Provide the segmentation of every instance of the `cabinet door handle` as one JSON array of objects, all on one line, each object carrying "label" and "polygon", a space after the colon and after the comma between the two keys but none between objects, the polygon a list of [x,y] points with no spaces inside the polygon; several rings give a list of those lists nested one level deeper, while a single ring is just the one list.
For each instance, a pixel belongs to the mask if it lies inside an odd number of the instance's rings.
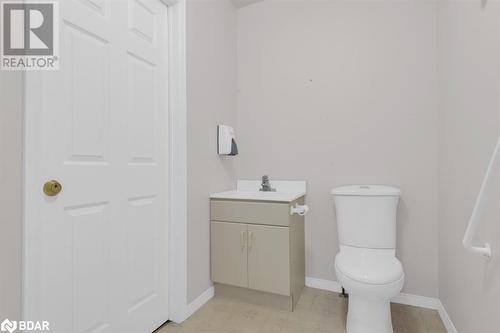
[{"label": "cabinet door handle", "polygon": [[246,231],[242,231],[240,235],[240,242],[242,250],[247,246],[247,233]]},{"label": "cabinet door handle", "polygon": [[248,234],[248,246],[250,250],[253,246],[253,239],[254,235],[253,232],[249,231]]}]

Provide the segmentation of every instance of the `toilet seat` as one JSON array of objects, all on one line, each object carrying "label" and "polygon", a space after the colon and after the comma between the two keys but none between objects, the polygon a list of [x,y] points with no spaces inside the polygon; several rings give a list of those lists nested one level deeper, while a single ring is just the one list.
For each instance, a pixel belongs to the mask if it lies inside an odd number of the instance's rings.
[{"label": "toilet seat", "polygon": [[342,273],[337,266],[335,267],[337,278],[339,282],[351,296],[355,296],[355,295],[364,297],[365,299],[378,300],[389,300],[398,295],[400,292],[404,283],[404,274],[396,281],[390,283],[384,284],[370,284],[357,281]]},{"label": "toilet seat", "polygon": [[402,288],[405,278],[401,263],[395,256],[395,251],[388,249],[373,249],[359,248],[347,246],[341,246],[341,250],[337,255],[335,259],[335,269],[338,280],[351,296],[361,296],[366,299],[377,300],[389,300],[398,295]]},{"label": "toilet seat", "polygon": [[357,248],[348,246],[344,246],[336,256],[335,263],[336,269],[349,279],[360,283],[374,285],[382,285],[391,284],[400,280],[404,275],[402,266],[399,260],[394,256],[394,250]]}]

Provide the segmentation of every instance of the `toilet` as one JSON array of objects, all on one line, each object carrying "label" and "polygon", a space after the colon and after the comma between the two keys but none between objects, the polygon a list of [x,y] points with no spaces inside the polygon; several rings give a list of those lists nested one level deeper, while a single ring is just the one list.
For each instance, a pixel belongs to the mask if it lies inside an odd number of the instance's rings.
[{"label": "toilet", "polygon": [[335,270],[338,281],[345,289],[349,295],[346,329],[347,333],[393,333],[390,308],[390,300],[401,292],[404,282],[404,274],[401,262],[395,257],[396,237],[396,219],[398,203],[401,192],[398,188],[376,185],[355,185],[336,188],[331,191],[334,199],[338,230],[338,237],[340,250],[335,259]]}]

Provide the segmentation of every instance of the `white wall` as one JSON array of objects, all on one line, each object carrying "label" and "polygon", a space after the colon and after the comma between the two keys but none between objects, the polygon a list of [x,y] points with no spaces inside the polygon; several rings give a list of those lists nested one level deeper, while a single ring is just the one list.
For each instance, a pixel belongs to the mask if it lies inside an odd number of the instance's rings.
[{"label": "white wall", "polygon": [[467,2],[443,1],[439,8],[439,30],[441,94],[440,131],[440,182],[439,295],[459,333],[492,333],[500,331],[500,260],[500,211],[498,203],[500,199],[500,173],[495,178],[497,192],[492,192],[482,224],[474,242],[480,246],[486,241],[492,244],[494,258],[490,263],[478,256],[465,253],[461,243],[464,232],[496,141],[500,133],[500,2],[472,0]]},{"label": "white wall", "polygon": [[14,72],[0,71],[0,320],[7,318],[14,320],[20,319],[21,311],[21,292],[22,270],[21,262],[22,246],[22,179],[23,111],[22,107],[23,77],[21,72]]},{"label": "white wall", "polygon": [[211,286],[210,269],[209,193],[230,189],[234,187],[235,175],[234,158],[220,158],[217,154],[217,124],[222,123],[230,125],[235,124],[236,102],[236,13],[234,6],[227,0],[188,0],[187,5],[187,73],[188,123],[188,302],[190,302]]},{"label": "white wall", "polygon": [[333,204],[329,191],[336,186],[360,183],[378,183],[399,186],[403,192],[398,221],[398,257],[402,260],[406,274],[404,292],[436,297],[438,293],[437,119],[436,74],[436,6],[433,2],[415,1],[396,2],[299,1],[279,1],[269,0],[238,10],[238,132],[240,156],[237,160],[238,177],[255,179],[266,173],[273,179],[302,179],[308,181],[307,203],[312,207],[306,221],[307,276],[335,280],[333,264],[338,248]]}]

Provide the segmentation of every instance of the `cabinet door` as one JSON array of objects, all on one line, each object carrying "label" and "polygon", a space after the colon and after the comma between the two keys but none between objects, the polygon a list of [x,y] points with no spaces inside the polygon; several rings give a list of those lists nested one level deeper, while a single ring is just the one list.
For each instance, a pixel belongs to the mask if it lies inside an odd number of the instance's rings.
[{"label": "cabinet door", "polygon": [[248,225],[248,283],[250,289],[290,296],[290,280],[289,231],[289,227],[280,227],[257,225]]},{"label": "cabinet door", "polygon": [[211,221],[211,270],[212,280],[217,283],[221,283],[246,288],[248,287],[247,264],[247,224],[219,222]]}]

